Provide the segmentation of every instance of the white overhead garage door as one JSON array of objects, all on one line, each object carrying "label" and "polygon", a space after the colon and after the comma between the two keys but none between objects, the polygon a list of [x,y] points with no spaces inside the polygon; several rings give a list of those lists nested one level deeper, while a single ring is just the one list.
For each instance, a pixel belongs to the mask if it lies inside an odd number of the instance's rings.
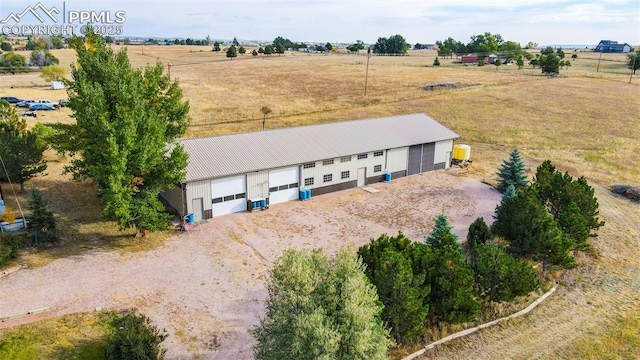
[{"label": "white overhead garage door", "polygon": [[212,180],[211,184],[212,188],[212,215],[217,216],[247,210],[246,195],[246,175],[239,175],[230,177]]},{"label": "white overhead garage door", "polygon": [[299,170],[297,166],[295,167],[284,168],[269,171],[269,204],[275,204],[287,201],[299,199]]}]

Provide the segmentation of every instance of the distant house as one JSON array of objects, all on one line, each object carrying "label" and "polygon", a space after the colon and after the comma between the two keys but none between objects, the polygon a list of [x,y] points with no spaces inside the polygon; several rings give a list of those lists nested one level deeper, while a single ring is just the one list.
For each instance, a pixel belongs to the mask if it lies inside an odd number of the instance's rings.
[{"label": "distant house", "polygon": [[463,55],[461,58],[461,62],[464,63],[472,63],[477,64],[481,58],[483,61],[486,65],[488,63],[489,59],[487,56],[483,55],[479,55],[474,53],[474,54]]},{"label": "distant house", "polygon": [[599,44],[596,47],[594,51],[596,52],[611,53],[628,53],[633,49],[630,45],[626,43],[618,43],[617,41],[607,40],[601,40]]}]

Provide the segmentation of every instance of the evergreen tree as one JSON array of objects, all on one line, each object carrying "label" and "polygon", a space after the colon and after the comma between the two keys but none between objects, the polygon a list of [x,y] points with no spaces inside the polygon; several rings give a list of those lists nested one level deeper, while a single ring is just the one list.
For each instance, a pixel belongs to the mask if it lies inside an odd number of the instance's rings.
[{"label": "evergreen tree", "polygon": [[226,57],[231,59],[231,60],[236,57],[237,57],[237,50],[235,46],[233,45],[231,45],[228,49],[226,53]]},{"label": "evergreen tree", "polygon": [[434,230],[426,239],[426,244],[431,247],[433,254],[433,261],[427,275],[427,280],[431,288],[429,296],[429,318],[433,321],[444,321],[450,323],[459,323],[473,320],[480,307],[480,302],[474,295],[474,274],[465,260],[456,235],[451,232],[451,228],[445,215],[441,214],[436,218]]},{"label": "evergreen tree", "polygon": [[425,242],[430,245],[434,248],[442,248],[448,246],[458,246],[458,237],[450,231],[452,228],[448,221],[446,215],[441,214],[436,217],[435,222],[434,228],[431,233],[427,238],[426,236]]},{"label": "evergreen tree", "polygon": [[599,220],[599,204],[594,194],[594,190],[583,176],[575,180],[567,173],[562,173],[556,170],[555,166],[547,159],[538,168],[532,185],[549,212],[553,216],[561,230],[575,242],[576,249],[581,250],[588,248],[587,240],[591,237],[597,237],[597,230],[605,223]]},{"label": "evergreen tree", "polygon": [[217,41],[215,41],[213,45],[213,50],[211,51],[218,52],[221,50],[220,43]]},{"label": "evergreen tree", "polygon": [[527,183],[527,178],[525,172],[525,165],[517,148],[514,148],[511,152],[508,160],[504,160],[497,174],[500,178],[497,187],[502,193],[507,189],[510,184],[517,188],[525,186]]},{"label": "evergreen tree", "polygon": [[504,248],[498,245],[491,243],[480,244],[471,251],[471,266],[473,270],[477,286],[481,297],[485,297],[493,301],[511,301],[514,297],[525,295],[538,288],[540,283],[537,275],[531,266],[525,261],[518,260],[506,252]]},{"label": "evergreen tree", "polygon": [[439,67],[440,65],[440,61],[438,57],[436,55],[436,57],[433,62],[433,66],[435,67]]},{"label": "evergreen tree", "polygon": [[387,349],[392,343],[380,319],[382,308],[373,285],[369,282],[363,271],[363,265],[354,255],[342,250],[338,254],[334,260],[327,259],[321,249],[311,251],[286,250],[280,259],[274,265],[267,288],[269,295],[266,304],[266,316],[254,330],[257,342],[254,348],[255,359],[387,359]]},{"label": "evergreen tree", "polygon": [[177,82],[172,82],[164,73],[164,66],[160,63],[140,69],[131,66],[125,49],[114,52],[99,35],[89,31],[84,38],[76,37],[70,40],[77,55],[77,66],[72,66],[72,81],[69,88],[69,106],[76,121],[74,124],[57,124],[54,139],[56,149],[69,155],[71,160],[65,171],[71,172],[76,180],[92,178],[104,205],[103,214],[106,218],[116,220],[121,229],[128,228],[153,230],[165,228],[171,216],[164,212],[164,207],[157,196],[160,192],[173,187],[183,180],[186,172],[187,156],[182,146],[175,141],[186,132],[189,105],[182,100],[182,92]]},{"label": "evergreen tree", "polygon": [[232,43],[232,45],[238,47],[240,45],[236,37],[234,37]]},{"label": "evergreen tree", "polygon": [[478,217],[470,226],[468,231],[467,238],[467,244],[471,250],[479,246],[486,244],[492,237],[490,230],[486,223],[482,217]]},{"label": "evergreen tree", "polygon": [[246,49],[242,46],[240,46],[239,50],[238,48],[238,52],[240,55],[244,55],[246,53]]},{"label": "evergreen tree", "polygon": [[376,287],[378,295],[384,306],[382,313],[382,318],[385,323],[391,326],[391,332],[396,342],[400,343],[417,338],[421,335],[429,308],[428,297],[430,290],[429,284],[425,282],[426,274],[429,270],[431,261],[431,253],[425,244],[413,243],[400,232],[397,237],[390,237],[385,234],[359,249],[358,253],[366,266],[365,272],[370,280]]},{"label": "evergreen tree", "polygon": [[254,49],[251,54],[252,54],[253,58],[254,57],[258,56],[258,52]]},{"label": "evergreen tree", "polygon": [[547,268],[547,264],[556,265],[567,268],[575,267],[575,261],[569,252],[574,248],[574,242],[561,231],[538,197],[534,189],[530,187],[524,187],[514,197],[504,200],[496,209],[495,219],[491,231],[498,236],[503,236],[509,243],[509,251],[519,257],[529,257],[543,262],[543,269]]},{"label": "evergreen tree", "polygon": [[40,242],[53,242],[58,240],[57,234],[56,223],[53,212],[48,201],[44,198],[42,193],[36,188],[32,186],[29,198],[28,199],[27,206],[31,213],[27,218],[29,229],[36,242],[36,246]]}]

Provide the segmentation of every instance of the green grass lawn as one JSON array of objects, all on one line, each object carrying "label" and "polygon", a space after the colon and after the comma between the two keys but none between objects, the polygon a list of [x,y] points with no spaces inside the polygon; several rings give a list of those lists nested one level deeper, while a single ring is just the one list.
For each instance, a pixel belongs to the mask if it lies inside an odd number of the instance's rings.
[{"label": "green grass lawn", "polygon": [[7,329],[0,330],[0,359],[25,360],[48,359],[81,359],[85,360],[98,359],[104,359],[108,336],[114,330],[111,323],[115,313],[109,312],[96,312],[92,313],[76,313],[57,318],[44,320]]}]

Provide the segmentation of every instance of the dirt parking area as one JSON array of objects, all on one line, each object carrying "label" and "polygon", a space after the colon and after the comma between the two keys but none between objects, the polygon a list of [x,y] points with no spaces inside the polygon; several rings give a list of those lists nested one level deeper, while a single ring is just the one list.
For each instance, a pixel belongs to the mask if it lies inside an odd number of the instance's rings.
[{"label": "dirt parking area", "polygon": [[448,216],[456,234],[463,238],[470,223],[480,215],[490,224],[493,211],[501,196],[497,191],[456,169],[424,174],[371,185],[378,192],[372,193],[357,188],[316,197],[304,202],[298,201],[275,205],[265,211],[235,214],[211,219],[188,233],[182,233],[172,238],[161,248],[149,252],[123,254],[99,251],[55,261],[41,268],[23,270],[0,279],[0,318],[45,307],[53,309],[52,316],[101,308],[137,307],[171,335],[163,344],[168,348],[167,359],[253,359],[251,331],[264,313],[264,301],[267,295],[265,284],[273,261],[287,248],[324,248],[330,255],[346,245],[355,249],[384,233],[395,234],[400,230],[413,240],[422,240],[431,231],[435,216],[443,212]]}]

